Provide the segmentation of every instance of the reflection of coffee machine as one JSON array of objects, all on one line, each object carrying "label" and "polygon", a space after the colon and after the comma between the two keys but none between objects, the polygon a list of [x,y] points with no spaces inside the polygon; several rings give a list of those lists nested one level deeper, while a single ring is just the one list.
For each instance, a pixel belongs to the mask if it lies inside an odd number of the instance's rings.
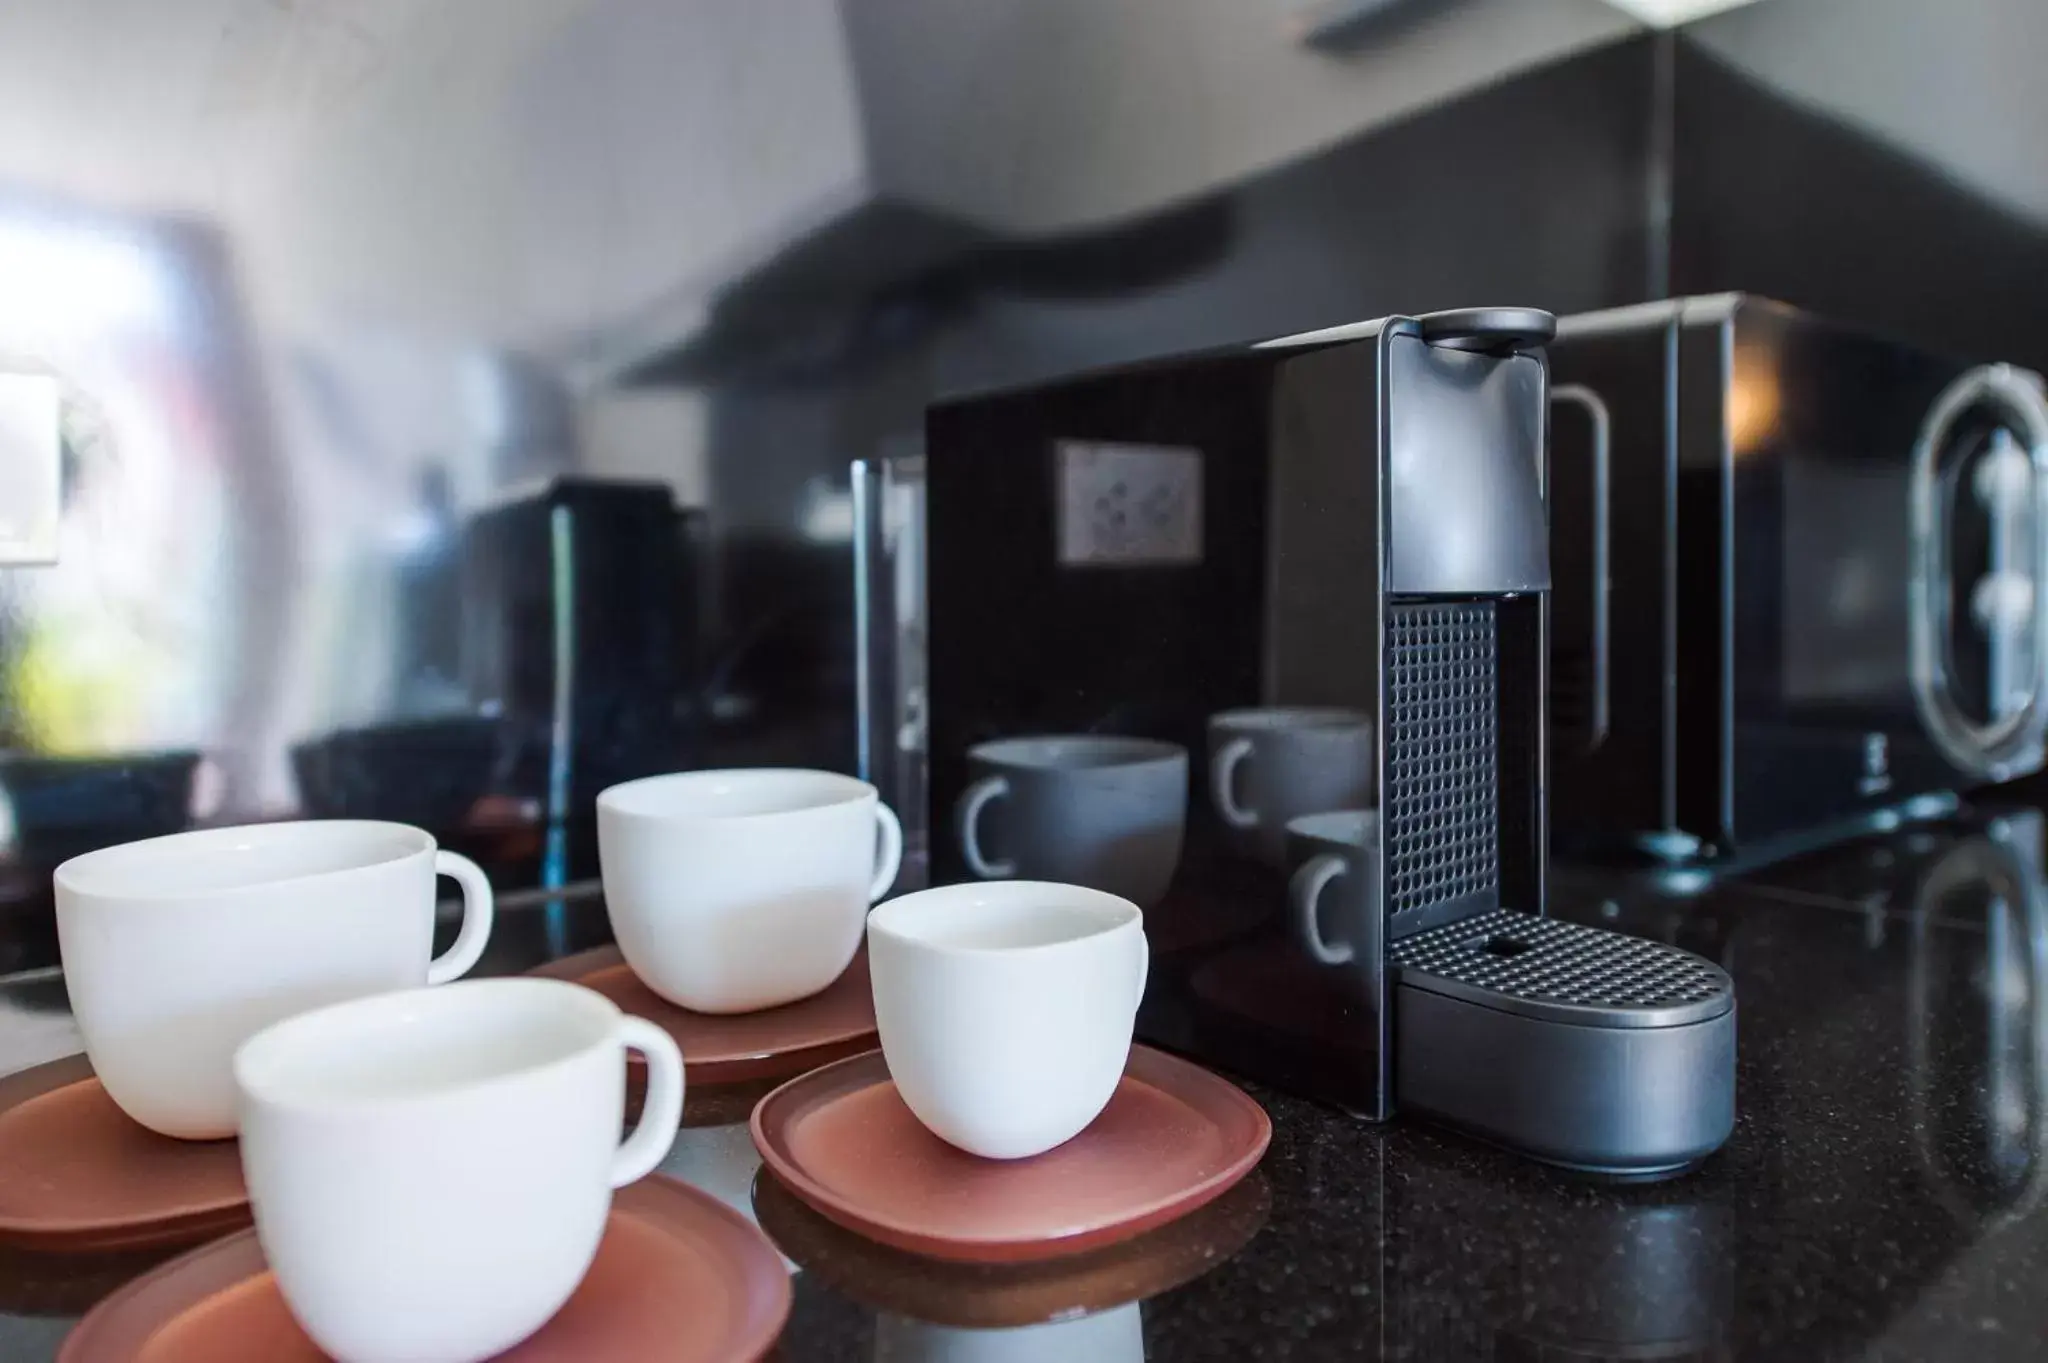
[{"label": "reflection of coffee machine", "polygon": [[1084,797],[1110,812],[1081,831],[1103,873],[1135,886],[1159,847],[1181,849],[1145,908],[1154,960],[1140,1031],[1154,1040],[1379,1119],[1405,1105],[1564,1164],[1647,1173],[1680,1167],[1716,1148],[1732,1126],[1733,996],[1725,975],[1687,952],[1544,918],[1543,686],[1548,570],[1542,496],[1548,315],[1506,308],[1390,320],[948,403],[931,411],[927,434],[929,731],[934,880],[989,873],[1062,879],[1053,813]]},{"label": "reflection of coffee machine", "polygon": [[1898,812],[1951,808],[1955,792],[2040,769],[2048,717],[2048,408],[2037,376],[1999,364],[1975,368],[1764,301],[1728,294],[1568,318],[1551,350],[1555,408],[1552,472],[1551,796],[1560,847],[1638,847],[1672,859],[1735,854],[1753,862],[1895,820]]},{"label": "reflection of coffee machine", "polygon": [[1408,1358],[1603,1363],[1649,1359],[1672,1363],[1724,1363],[1741,1355],[1735,1336],[1740,1250],[1736,1210],[1694,1183],[1646,1188],[1606,1188],[1598,1198],[1532,1171],[1475,1170],[1458,1153],[1418,1141],[1387,1149],[1384,1215],[1388,1226],[1381,1275],[1386,1297],[1386,1335]]}]

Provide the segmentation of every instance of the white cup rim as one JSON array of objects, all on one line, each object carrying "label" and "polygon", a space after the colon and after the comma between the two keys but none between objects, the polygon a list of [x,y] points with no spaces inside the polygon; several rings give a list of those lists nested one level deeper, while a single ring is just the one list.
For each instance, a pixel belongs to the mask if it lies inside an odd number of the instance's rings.
[{"label": "white cup rim", "polygon": [[[1100,890],[1059,882],[1020,880],[1003,880],[942,886],[905,894],[876,906],[869,914],[867,930],[910,948],[964,961],[1029,958],[1083,949],[1103,938],[1132,927],[1142,931],[1143,912],[1135,902]],[[989,945],[940,940],[916,928],[915,921],[927,913],[943,917],[970,911],[970,905],[1037,905],[1087,909],[1104,915],[1102,921],[1086,930],[1041,942]]]},{"label": "white cup rim", "polygon": [[[331,1118],[384,1115],[429,1106],[456,1097],[510,1087],[584,1061],[593,1050],[617,1043],[620,1010],[602,994],[571,982],[531,976],[450,982],[359,997],[296,1014],[255,1033],[237,1048],[232,1064],[236,1086],[248,1100],[270,1110]],[[408,1086],[395,1079],[374,1079],[366,1091],[346,1093],[306,1055],[330,1056],[365,1025],[401,1026],[405,1018],[491,1009],[546,1009],[580,1033],[531,1061],[487,1064],[476,1074],[423,1080]]]},{"label": "white cup rim", "polygon": [[[405,861],[437,850],[433,835],[410,824],[379,820],[338,819],[334,820],[292,820],[183,831],[110,846],[75,856],[58,865],[52,877],[56,886],[68,894],[87,898],[162,902],[204,900],[308,884]],[[160,854],[176,851],[244,851],[259,845],[300,842],[312,845],[338,833],[382,835],[403,843],[382,855],[370,856],[341,865],[284,873],[222,885],[181,888],[153,885],[141,878],[119,886],[107,880],[132,877]]]},{"label": "white cup rim", "polygon": [[1371,717],[1362,710],[1333,706],[1291,706],[1282,705],[1237,708],[1214,713],[1208,721],[1213,726],[1242,728],[1263,731],[1342,731],[1371,726]]},{"label": "white cup rim", "polygon": [[[1186,761],[1187,751],[1180,744],[1146,737],[1104,734],[1045,734],[1018,736],[981,742],[968,749],[968,757],[998,765],[1032,770],[1079,771]],[[1110,761],[1069,763],[1057,759],[1067,753],[1088,753],[1109,754]]]},{"label": "white cup rim", "polygon": [[[778,819],[838,808],[880,797],[876,787],[856,777],[820,769],[785,767],[709,769],[659,774],[612,785],[599,793],[596,804],[603,815],[652,823],[706,822],[741,823]],[[794,787],[803,782],[820,793],[821,798],[807,798],[765,809],[718,809],[712,802],[722,798],[719,787],[725,787],[734,799],[744,787]],[[668,800],[693,800],[704,802],[695,808],[665,807]]]},{"label": "white cup rim", "polygon": [[1363,845],[1378,818],[1378,811],[1360,808],[1323,811],[1301,815],[1287,821],[1285,828],[1288,833],[1314,840],[1349,845]]}]

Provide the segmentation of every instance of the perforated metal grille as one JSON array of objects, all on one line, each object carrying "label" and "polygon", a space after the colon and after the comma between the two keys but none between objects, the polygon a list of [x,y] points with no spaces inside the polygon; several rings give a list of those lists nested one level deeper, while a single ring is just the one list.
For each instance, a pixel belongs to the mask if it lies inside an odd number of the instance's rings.
[{"label": "perforated metal grille", "polygon": [[1391,944],[1390,956],[1398,970],[1415,971],[1517,999],[1589,1007],[1636,1010],[1709,1009],[1731,994],[1728,977],[1709,961],[1668,945],[1598,928],[1501,909],[1417,933]]},{"label": "perforated metal grille", "polygon": [[1497,649],[1494,603],[1482,602],[1396,603],[1389,607],[1387,778],[1384,809],[1390,916],[1474,896],[1498,894]]}]

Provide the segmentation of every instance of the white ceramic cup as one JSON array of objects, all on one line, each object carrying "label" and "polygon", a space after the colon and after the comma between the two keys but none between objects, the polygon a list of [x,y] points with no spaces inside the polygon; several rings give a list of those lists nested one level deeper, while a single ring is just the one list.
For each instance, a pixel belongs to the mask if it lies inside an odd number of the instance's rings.
[{"label": "white ceramic cup", "polygon": [[[116,846],[70,859],[54,872],[57,924],[67,991],[95,1071],[116,1103],[136,1121],[165,1135],[192,1140],[234,1136],[237,1104],[231,1066],[235,1048],[260,1028],[306,1009],[369,994],[458,979],[477,963],[491,933],[494,899],[485,874],[466,857],[438,849],[430,834],[408,825],[368,821],[303,821],[189,832]],[[448,875],[461,886],[465,916],[449,951],[431,961],[437,875]]]},{"label": "white ceramic cup", "polygon": [[[262,1248],[292,1314],[326,1353],[350,1363],[470,1363],[512,1347],[546,1323],[573,1294],[597,1252],[615,1189],[648,1174],[666,1154],[681,1117],[684,1083],[683,1057],[668,1034],[581,986],[547,979],[508,978],[392,993],[331,1006],[283,1021],[248,1040],[234,1060],[242,1114],[241,1156]],[[636,1129],[621,1145],[627,1046],[643,1051],[648,1063],[647,1097]]]},{"label": "white ceramic cup", "polygon": [[1080,1133],[1107,1106],[1125,1069],[1149,962],[1140,909],[1132,902],[1101,891],[1051,882],[1005,881],[948,886],[907,895],[878,906],[868,919],[870,966],[881,1043],[892,1078],[909,1109],[934,1133],[959,1148],[989,1158],[1013,1160],[1047,1151]]},{"label": "white ceramic cup", "polygon": [[608,912],[621,952],[636,975],[659,995],[692,1012],[723,1014],[766,1009],[815,994],[839,978],[858,948],[868,907],[893,884],[901,862],[902,832],[896,817],[867,782],[829,772],[793,769],[741,769],[677,773],[628,782],[602,791],[597,802],[601,868]]}]

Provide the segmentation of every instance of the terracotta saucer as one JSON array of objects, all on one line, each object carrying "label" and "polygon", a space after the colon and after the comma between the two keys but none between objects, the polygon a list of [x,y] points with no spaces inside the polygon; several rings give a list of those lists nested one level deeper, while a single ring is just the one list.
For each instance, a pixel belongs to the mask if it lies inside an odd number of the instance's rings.
[{"label": "terracotta saucer", "polygon": [[1198,1278],[1233,1257],[1261,1231],[1270,1214],[1271,1191],[1257,1170],[1210,1203],[1175,1221],[1102,1248],[1054,1260],[1000,1264],[946,1262],[915,1255],[854,1234],[813,1211],[773,1177],[764,1173],[755,1180],[752,1206],[762,1228],[790,1260],[828,1286],[871,1307],[933,1324],[971,1329],[1004,1329],[1092,1314],[1163,1293]]},{"label": "terracotta saucer", "polygon": [[84,1056],[73,1056],[0,1078],[0,1220],[0,1244],[44,1251],[75,1252],[164,1247],[195,1243],[248,1224],[251,1216],[235,1141],[191,1142],[161,1136],[132,1121],[112,1101]]},{"label": "terracotta saucer", "polygon": [[1251,1171],[1267,1148],[1271,1125],[1259,1105],[1228,1082],[1188,1062],[1140,1046],[1133,1047],[1123,1080],[1106,1109],[1087,1130],[1056,1149],[1022,1161],[993,1161],[966,1154],[929,1132],[900,1100],[880,1050],[838,1062],[789,1082],[762,1100],[750,1120],[753,1137],[768,1169],[793,1193],[833,1222],[890,1246],[939,1259],[1009,1264],[1076,1254],[1134,1236],[1209,1203]]},{"label": "terracotta saucer", "polygon": [[865,948],[858,952],[845,972],[821,993],[777,1008],[747,1014],[709,1015],[683,1009],[658,996],[633,974],[615,945],[552,961],[530,973],[578,982],[608,997],[625,1012],[648,1019],[670,1033],[684,1053],[689,1084],[715,1085],[768,1078],[785,1078],[875,1046],[877,1031]]},{"label": "terracotta saucer", "polygon": [[[540,1332],[498,1358],[521,1363],[721,1363],[759,1359],[771,1348],[790,1310],[789,1277],[775,1249],[743,1217],[688,1186],[656,1174],[617,1192],[608,1230],[585,1280],[561,1311]],[[57,1363],[318,1363],[325,1358],[290,1316],[252,1231],[196,1250],[127,1285],[89,1312],[65,1340]]]}]

